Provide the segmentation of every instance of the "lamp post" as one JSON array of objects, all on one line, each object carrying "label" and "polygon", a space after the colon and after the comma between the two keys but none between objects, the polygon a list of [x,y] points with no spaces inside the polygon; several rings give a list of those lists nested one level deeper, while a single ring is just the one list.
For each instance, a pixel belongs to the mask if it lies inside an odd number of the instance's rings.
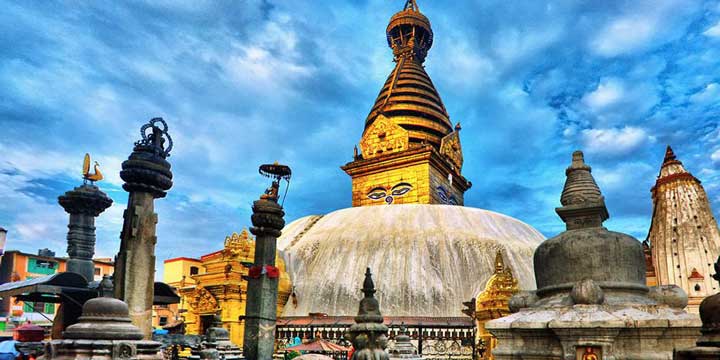
[{"label": "lamp post", "polygon": [[254,261],[248,272],[248,284],[243,351],[244,356],[248,359],[271,359],[274,350],[279,270],[275,267],[276,247],[277,240],[285,223],[283,218],[284,212],[281,204],[278,204],[281,180],[286,180],[288,187],[291,174],[291,169],[287,166],[276,163],[261,165],[259,169],[260,174],[273,180],[271,185],[260,198],[253,203],[252,225],[250,232],[256,236],[256,241]]}]

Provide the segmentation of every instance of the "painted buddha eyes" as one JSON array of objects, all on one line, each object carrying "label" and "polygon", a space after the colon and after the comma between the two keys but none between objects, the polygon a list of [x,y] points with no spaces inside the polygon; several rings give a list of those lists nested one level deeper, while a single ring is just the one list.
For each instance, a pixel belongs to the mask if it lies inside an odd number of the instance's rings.
[{"label": "painted buddha eyes", "polygon": [[371,190],[369,194],[368,193],[367,197],[374,200],[378,200],[385,197],[386,195],[386,190],[383,188],[379,187]]},{"label": "painted buddha eyes", "polygon": [[453,205],[458,205],[457,199],[456,199],[454,195],[450,194],[444,187],[440,186],[437,187],[437,192],[438,196],[440,199],[444,204]]},{"label": "painted buddha eyes", "polygon": [[412,188],[411,184],[405,183],[399,183],[392,188],[391,193],[394,196],[401,196],[409,192]]},{"label": "painted buddha eyes", "polygon": [[402,196],[408,193],[412,189],[412,185],[408,183],[403,182],[397,184],[391,188],[389,190],[383,187],[378,187],[374,188],[368,193],[367,197],[373,200],[377,200],[384,199],[387,204],[391,204],[394,202],[394,198]]}]

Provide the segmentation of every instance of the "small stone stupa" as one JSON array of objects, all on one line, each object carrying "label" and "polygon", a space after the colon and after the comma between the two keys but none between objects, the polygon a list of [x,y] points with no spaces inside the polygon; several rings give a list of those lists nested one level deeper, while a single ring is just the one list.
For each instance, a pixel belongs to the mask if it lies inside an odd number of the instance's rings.
[{"label": "small stone stupa", "polygon": [[387,326],[383,324],[384,319],[380,311],[378,302],[374,295],[376,291],[372,278],[370,268],[367,268],[362,290],[364,297],[360,302],[358,314],[355,318],[356,323],[351,326],[345,336],[348,340],[352,342],[355,351],[352,356],[351,360],[389,360],[389,355],[385,350],[388,341],[387,334],[388,330]]},{"label": "small stone stupa", "polygon": [[393,350],[390,355],[390,360],[399,359],[422,359],[422,356],[417,354],[415,348],[411,342],[411,339],[407,332],[407,328],[402,324],[400,329],[400,333],[395,337],[395,345]]},{"label": "small stone stupa", "polygon": [[607,230],[602,224],[609,216],[603,197],[591,174],[591,168],[585,164],[582,152],[573,153],[571,166],[566,170],[567,179],[561,197],[562,207],[555,209],[567,226],[567,230],[541,244],[534,253],[534,263],[537,291],[520,293],[511,299],[510,307],[514,314],[488,322],[485,327],[498,338],[498,347],[492,351],[496,360],[523,359],[610,359],[614,360],[637,359],[671,359],[674,349],[691,347],[699,334],[700,320],[681,309],[687,304],[687,295],[675,286],[650,289],[645,285],[645,263],[642,245],[638,240],[628,235]]},{"label": "small stone stupa", "polygon": [[212,343],[212,348],[216,350],[218,357],[227,360],[242,359],[242,353],[241,349],[230,341],[230,335],[228,330],[224,328],[219,314],[214,315],[212,326],[206,330],[206,340],[208,344]]},{"label": "small stone stupa", "polygon": [[[50,360],[91,359],[97,360],[114,359],[157,360],[163,359],[160,349],[162,344],[154,341],[143,340],[143,332],[130,321],[128,305],[122,301],[111,297],[110,291],[101,291],[104,296],[88,300],[83,306],[82,313],[78,323],[70,326],[64,331],[64,340],[54,340],[46,344],[45,353],[45,358]],[[112,284],[108,286],[109,278],[105,276],[100,285],[101,289],[111,288]]]},{"label": "small stone stupa", "polygon": [[[702,322],[702,335],[698,340],[695,347],[678,351],[675,357],[676,360],[715,360],[720,359],[720,292],[704,299],[700,305],[699,309]],[[720,283],[720,257],[719,257],[714,265],[715,273],[712,277]]]}]

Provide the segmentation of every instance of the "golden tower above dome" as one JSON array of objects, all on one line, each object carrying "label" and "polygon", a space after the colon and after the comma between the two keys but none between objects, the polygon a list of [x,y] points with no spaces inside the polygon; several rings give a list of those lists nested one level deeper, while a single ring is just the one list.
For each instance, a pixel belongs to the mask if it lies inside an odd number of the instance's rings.
[{"label": "golden tower above dome", "polygon": [[354,161],[342,167],[353,179],[353,206],[404,203],[439,204],[462,205],[464,192],[472,185],[462,175],[463,156],[459,135],[461,128],[459,123],[453,127],[441,98],[424,68],[423,63],[433,42],[433,32],[428,18],[421,13],[415,0],[407,0],[404,9],[392,16],[386,31],[388,44],[393,51],[395,66],[381,90],[365,122],[365,126],[360,143],[361,154],[356,153]]}]

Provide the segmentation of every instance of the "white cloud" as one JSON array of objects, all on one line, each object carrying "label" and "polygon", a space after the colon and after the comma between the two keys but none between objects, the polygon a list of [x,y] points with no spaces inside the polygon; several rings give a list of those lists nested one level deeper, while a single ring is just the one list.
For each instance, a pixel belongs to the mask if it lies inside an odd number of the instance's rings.
[{"label": "white cloud", "polygon": [[630,52],[639,47],[643,46],[653,38],[656,32],[658,24],[656,19],[637,16],[631,16],[617,19],[606,25],[591,43],[592,49],[600,55],[610,57]]},{"label": "white cloud", "polygon": [[702,33],[706,36],[711,37],[720,37],[720,21],[718,21],[715,25],[711,27],[704,32]]},{"label": "white cloud", "polygon": [[581,134],[584,148],[588,153],[609,156],[615,156],[624,155],[632,151],[649,142],[655,141],[653,137],[649,136],[645,130],[641,128],[627,126],[622,128],[610,128],[588,129],[583,130]]},{"label": "white cloud", "polygon": [[623,13],[607,22],[594,37],[590,42],[590,47],[592,51],[601,56],[610,57],[629,54],[646,49],[656,43],[666,42],[673,39],[677,35],[674,31],[684,29],[683,21],[686,15],[697,8],[697,2],[685,0],[658,0],[656,1],[640,1],[632,2],[632,6]]},{"label": "white cloud", "polygon": [[690,96],[690,101],[694,103],[698,103],[703,104],[720,101],[720,85],[717,83],[710,83],[705,86],[705,88]]},{"label": "white cloud", "polygon": [[591,108],[594,109],[602,109],[614,104],[621,100],[625,92],[624,86],[623,82],[615,78],[605,78],[593,92],[586,94],[583,98],[583,102]]},{"label": "white cloud", "polygon": [[506,63],[525,58],[532,55],[557,41],[563,33],[561,28],[557,26],[548,27],[528,30],[519,30],[515,28],[502,29],[493,36],[492,43],[493,51]]},{"label": "white cloud", "polygon": [[593,91],[586,93],[580,101],[588,112],[587,116],[597,127],[605,127],[622,125],[630,121],[635,121],[645,116],[648,111],[659,101],[656,86],[653,82],[637,79],[626,80],[614,77],[607,77],[601,79],[597,87]]},{"label": "white cloud", "polygon": [[720,149],[718,149],[712,153],[710,157],[714,164],[719,165],[720,165]]}]

